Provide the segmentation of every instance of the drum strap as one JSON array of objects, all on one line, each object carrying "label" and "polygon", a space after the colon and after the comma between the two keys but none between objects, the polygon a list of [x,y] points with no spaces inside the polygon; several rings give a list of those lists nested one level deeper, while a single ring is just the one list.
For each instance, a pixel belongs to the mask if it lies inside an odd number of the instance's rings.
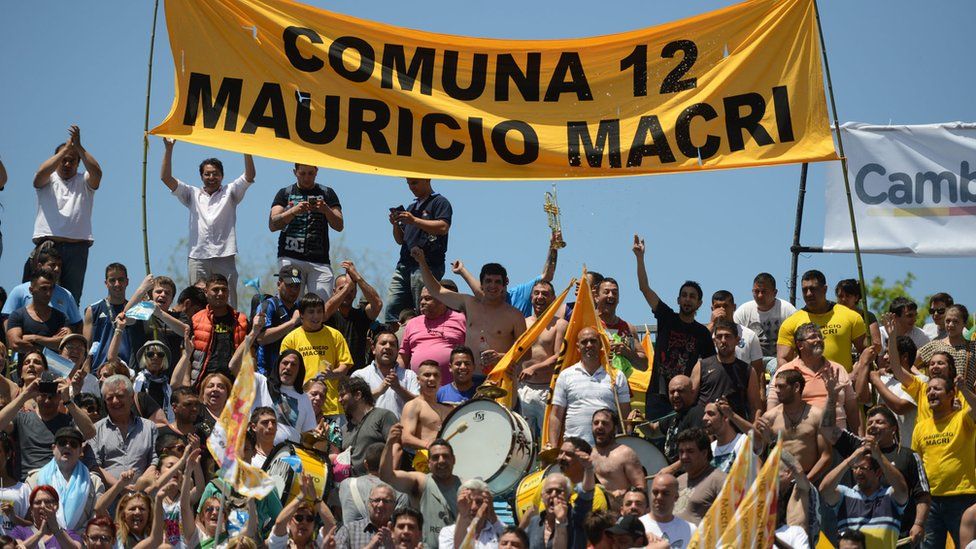
[{"label": "drum strap", "polygon": [[350,492],[357,509],[363,517],[368,517],[369,514],[358,488],[358,483],[359,477],[352,477],[350,480]]}]

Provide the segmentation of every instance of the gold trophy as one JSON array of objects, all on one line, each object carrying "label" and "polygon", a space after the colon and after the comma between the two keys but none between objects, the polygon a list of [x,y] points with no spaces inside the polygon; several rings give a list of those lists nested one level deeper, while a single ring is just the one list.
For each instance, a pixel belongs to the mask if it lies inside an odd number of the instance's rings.
[{"label": "gold trophy", "polygon": [[559,233],[558,238],[554,244],[557,249],[567,246],[562,237],[560,209],[557,202],[556,187],[553,183],[551,192],[545,192],[544,210],[548,217],[548,226],[554,234]]}]

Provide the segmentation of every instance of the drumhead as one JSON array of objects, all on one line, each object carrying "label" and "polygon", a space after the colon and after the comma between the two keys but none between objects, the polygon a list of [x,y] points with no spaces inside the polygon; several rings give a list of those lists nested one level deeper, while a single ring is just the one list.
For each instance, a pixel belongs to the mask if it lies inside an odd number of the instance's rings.
[{"label": "drumhead", "polygon": [[628,446],[636,452],[641,463],[645,470],[645,475],[653,475],[669,465],[668,461],[661,451],[650,442],[640,437],[629,435],[618,435],[615,440],[619,443]]},{"label": "drumhead", "polygon": [[291,498],[300,495],[300,475],[304,472],[312,477],[316,494],[319,498],[323,498],[327,495],[332,483],[332,469],[327,455],[317,450],[289,441],[285,441],[276,446],[266,460],[262,468],[272,479],[277,493],[283,504],[287,504]]},{"label": "drumhead", "polygon": [[478,400],[468,401],[452,411],[445,419],[438,438],[448,438],[456,457],[455,474],[463,480],[478,478],[490,483],[492,479],[504,469],[513,452],[523,452],[531,456],[532,442],[524,437],[516,437],[516,427],[514,415],[493,400]]}]

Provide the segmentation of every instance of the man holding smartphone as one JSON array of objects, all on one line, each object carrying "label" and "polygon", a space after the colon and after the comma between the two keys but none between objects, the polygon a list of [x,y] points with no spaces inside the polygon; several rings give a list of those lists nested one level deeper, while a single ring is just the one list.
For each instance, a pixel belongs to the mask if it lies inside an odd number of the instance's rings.
[{"label": "man holding smartphone", "polygon": [[291,267],[299,270],[302,283],[301,295],[311,292],[317,294],[326,302],[332,294],[334,278],[330,263],[329,229],[339,232],[343,230],[344,224],[340,201],[332,188],[316,183],[317,167],[296,163],[293,171],[296,178],[296,183],[280,189],[274,198],[269,220],[269,229],[273,232],[280,231],[278,242],[278,259],[280,268]]},{"label": "man holding smartphone", "polygon": [[411,255],[411,248],[418,247],[424,252],[431,271],[438,281],[443,277],[445,270],[445,258],[448,242],[448,234],[452,221],[452,206],[444,196],[433,192],[430,179],[407,178],[408,187],[416,199],[407,209],[402,206],[391,207],[389,217],[395,242],[400,245],[400,256],[390,283],[384,322],[388,324],[398,322],[400,312],[405,309],[419,309],[420,295],[424,285],[418,263]]}]

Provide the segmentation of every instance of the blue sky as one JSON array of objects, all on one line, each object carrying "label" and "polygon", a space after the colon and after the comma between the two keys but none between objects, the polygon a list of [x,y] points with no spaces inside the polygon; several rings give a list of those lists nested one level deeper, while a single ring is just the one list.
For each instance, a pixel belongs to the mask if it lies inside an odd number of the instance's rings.
[{"label": "blue sky", "polygon": [[[140,200],[142,134],[152,1],[106,0],[85,3],[60,1],[8,3],[0,20],[3,130],[0,134],[0,155],[11,178],[0,197],[4,252],[0,262],[0,285],[9,288],[19,282],[23,260],[29,251],[36,202],[30,181],[36,168],[66,136],[69,124],[81,125],[84,145],[96,156],[106,173],[96,197],[93,245],[82,303],[89,304],[104,296],[103,268],[113,260],[128,264],[133,285],[143,276]],[[751,280],[758,271],[770,271],[780,282],[780,297],[786,298],[799,165],[704,173],[560,182],[558,187],[566,241],[557,272],[557,287],[578,274],[582,264],[621,280],[621,316],[637,324],[653,320],[636,287],[630,241],[635,231],[646,237],[652,286],[671,304],[683,279],[698,279],[706,293],[728,288],[740,303],[750,299]],[[972,3],[964,0],[932,2],[880,1],[820,2],[840,121],[905,124],[974,121],[971,92],[976,88],[971,37]],[[309,3],[341,13],[407,27],[453,34],[516,39],[581,37],[619,32],[653,25],[725,6],[730,3],[620,0],[606,5],[580,1],[410,2],[314,1]],[[502,261],[516,283],[540,271],[549,235],[541,202],[550,182],[434,181],[434,188],[451,199],[455,213],[448,258],[461,258],[473,268],[487,261]],[[346,242],[383,267],[378,277],[387,278],[398,251],[389,234],[387,208],[411,200],[403,179],[321,170],[318,181],[334,187],[344,205]],[[925,259],[864,255],[865,276],[897,279],[909,271],[919,275],[912,292],[917,297],[943,290],[976,308],[976,259]],[[276,239],[267,229],[267,217],[275,191],[293,181],[289,164],[257,158],[258,179],[238,211],[238,235],[242,263],[273,256]],[[163,275],[173,256],[185,270],[185,250],[175,248],[187,229],[187,213],[158,179],[162,142],[151,137],[148,186],[150,245],[154,271]],[[173,92],[173,67],[160,6],[149,127],[159,123],[169,110]],[[204,157],[223,158],[229,178],[242,171],[241,155],[178,143],[173,173],[197,185],[196,164]],[[824,166],[811,166],[802,243],[819,246],[823,235]],[[821,268],[831,283],[856,274],[853,254],[800,256],[800,269]],[[272,264],[261,276],[266,289],[271,287]]]}]

